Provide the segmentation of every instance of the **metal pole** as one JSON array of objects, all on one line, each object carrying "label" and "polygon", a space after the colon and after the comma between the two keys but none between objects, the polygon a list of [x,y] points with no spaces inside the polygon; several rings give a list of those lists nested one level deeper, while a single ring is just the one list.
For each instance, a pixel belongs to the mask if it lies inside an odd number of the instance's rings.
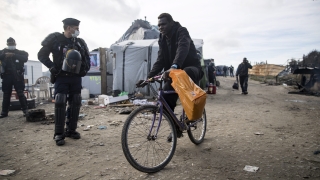
[{"label": "metal pole", "polygon": [[33,66],[31,66],[32,78],[32,84],[34,84],[33,75]]}]

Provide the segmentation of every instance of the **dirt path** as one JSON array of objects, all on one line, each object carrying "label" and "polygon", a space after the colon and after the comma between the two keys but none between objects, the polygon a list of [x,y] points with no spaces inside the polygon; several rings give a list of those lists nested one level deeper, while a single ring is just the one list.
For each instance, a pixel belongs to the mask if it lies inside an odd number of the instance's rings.
[{"label": "dirt path", "polygon": [[[25,121],[20,111],[10,112],[8,118],[0,119],[0,169],[11,169],[16,171],[12,176],[0,176],[0,179],[96,179],[243,179],[320,179],[320,154],[314,155],[315,150],[320,150],[320,97],[288,94],[289,88],[282,86],[270,86],[249,80],[249,95],[241,95],[239,91],[235,91],[231,89],[234,79],[218,77],[221,83],[216,95],[209,95],[206,106],[208,122],[208,127],[205,140],[199,147],[192,144],[187,135],[179,139],[175,154],[171,162],[160,172],[153,174],[141,173],[130,166],[123,155],[120,142],[120,136],[123,123],[128,115],[119,115],[116,108],[94,109],[93,106],[83,107],[81,112],[88,115],[78,123],[86,126],[78,128],[83,138],[79,140],[66,139],[66,144],[61,147],[56,146],[53,137],[54,123],[37,122],[33,123]],[[54,104],[47,104],[36,107],[42,109],[46,109],[47,114],[53,112]],[[255,173],[242,170],[247,165],[259,167],[259,171]],[[82,131],[87,125],[95,125],[88,131]],[[107,129],[96,129],[101,125],[106,125]]]}]

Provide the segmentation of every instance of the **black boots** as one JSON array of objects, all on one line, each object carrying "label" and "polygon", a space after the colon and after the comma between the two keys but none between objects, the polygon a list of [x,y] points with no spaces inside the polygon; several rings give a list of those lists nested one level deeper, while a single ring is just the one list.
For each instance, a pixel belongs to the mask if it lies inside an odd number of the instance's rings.
[{"label": "black boots", "polygon": [[56,145],[60,146],[65,144],[64,137],[65,139],[64,132],[65,119],[66,101],[66,96],[67,95],[58,93],[55,98],[55,131],[54,140],[56,141]]},{"label": "black boots", "polygon": [[1,118],[7,117],[8,115],[9,108],[10,104],[11,93],[5,92],[4,91],[3,98],[2,107],[2,111],[0,117]]},{"label": "black boots", "polygon": [[4,118],[8,116],[8,113],[5,113],[1,112],[0,117],[0,118]]}]

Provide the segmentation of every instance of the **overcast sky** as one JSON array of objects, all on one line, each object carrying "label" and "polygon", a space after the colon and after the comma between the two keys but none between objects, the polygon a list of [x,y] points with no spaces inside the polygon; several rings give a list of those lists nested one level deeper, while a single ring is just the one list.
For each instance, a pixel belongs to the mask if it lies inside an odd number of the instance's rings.
[{"label": "overcast sky", "polygon": [[90,50],[100,47],[109,47],[125,33],[135,19],[142,19],[146,16],[148,21],[153,25],[157,25],[157,16],[164,12],[170,13],[175,21],[187,28],[192,38],[203,39],[204,58],[214,58],[217,65],[230,65],[237,66],[245,56],[252,63],[266,61],[272,64],[285,64],[287,60],[293,58],[297,59],[315,49],[320,50],[320,0],[196,0],[87,0],[0,0],[0,49],[5,48],[7,38],[12,37],[17,41],[17,49],[28,51],[30,60],[37,60],[37,54],[41,46],[41,41],[49,34],[53,32],[63,32],[62,20],[68,17],[72,17],[80,20],[80,37],[86,41]]}]

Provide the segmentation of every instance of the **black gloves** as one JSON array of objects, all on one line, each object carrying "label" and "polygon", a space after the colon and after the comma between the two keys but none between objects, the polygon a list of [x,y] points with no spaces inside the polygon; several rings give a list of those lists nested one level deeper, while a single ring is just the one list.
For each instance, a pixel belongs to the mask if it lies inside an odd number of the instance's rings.
[{"label": "black gloves", "polygon": [[166,81],[170,81],[171,79],[171,77],[169,75],[171,71],[172,70],[176,68],[170,68],[170,69],[164,72],[163,75],[163,79]]},{"label": "black gloves", "polygon": [[139,80],[136,84],[136,88],[141,87],[143,87],[147,85],[149,83],[144,80]]},{"label": "black gloves", "polygon": [[50,74],[56,75],[60,72],[54,67],[52,67],[48,70],[52,73]]},{"label": "black gloves", "polygon": [[87,74],[87,71],[83,70],[84,71],[80,71],[79,74],[82,78],[83,77]]}]

